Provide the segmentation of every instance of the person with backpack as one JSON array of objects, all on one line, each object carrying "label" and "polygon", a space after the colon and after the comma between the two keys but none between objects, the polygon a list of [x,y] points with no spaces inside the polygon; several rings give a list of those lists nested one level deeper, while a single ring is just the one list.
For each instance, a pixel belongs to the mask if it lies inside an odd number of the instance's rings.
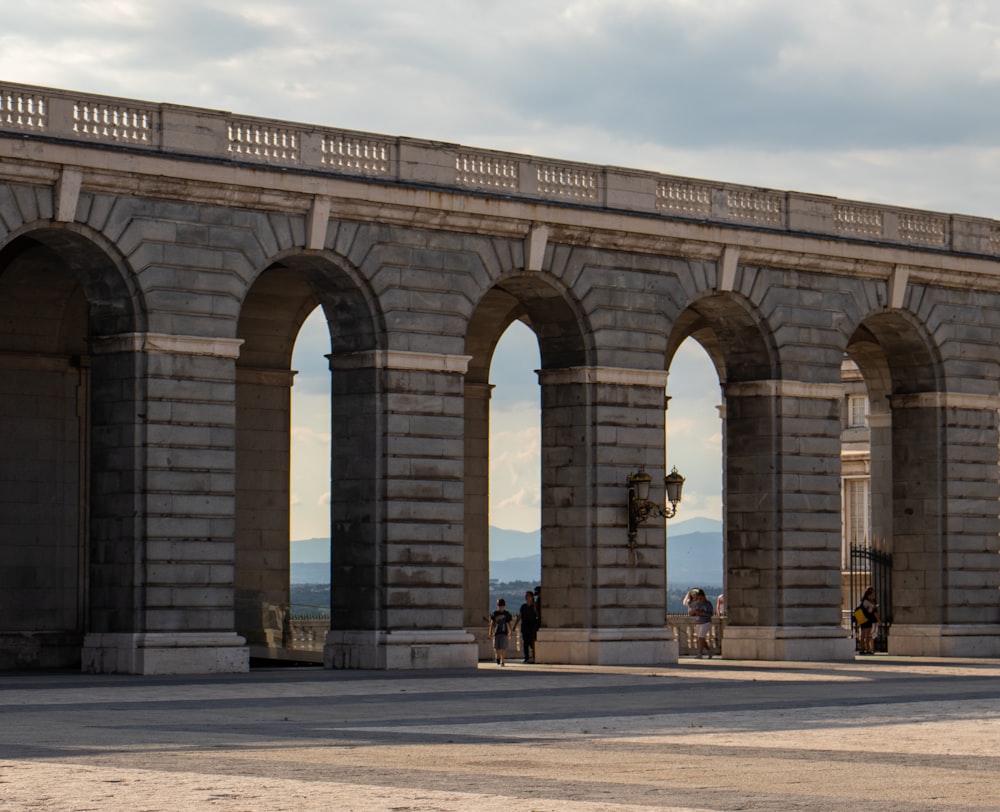
[{"label": "person with backpack", "polygon": [[868,587],[863,596],[861,602],[855,611],[855,617],[859,627],[859,655],[874,655],[874,627],[880,620],[878,613],[878,605],[875,598],[875,592],[873,587]]},{"label": "person with backpack", "polygon": [[513,619],[511,613],[506,610],[505,600],[500,597],[497,601],[497,609],[491,614],[489,625],[489,634],[493,641],[494,656],[497,664],[501,666],[505,666],[505,655],[511,624]]}]

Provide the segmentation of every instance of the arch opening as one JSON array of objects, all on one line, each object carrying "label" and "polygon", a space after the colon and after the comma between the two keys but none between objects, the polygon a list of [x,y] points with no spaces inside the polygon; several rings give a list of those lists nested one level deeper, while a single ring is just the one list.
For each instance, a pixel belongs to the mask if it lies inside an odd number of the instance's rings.
[{"label": "arch opening", "polygon": [[[721,470],[722,595],[728,624],[752,626],[777,624],[777,585],[773,576],[777,569],[778,506],[775,500],[777,428],[772,396],[755,385],[778,378],[777,354],[763,318],[740,296],[733,294],[716,294],[693,302],[678,316],[668,340],[666,362],[672,377],[668,379],[667,393],[672,396],[676,361],[684,358],[678,350],[687,342],[694,341],[708,357],[721,389],[719,449]],[[681,461],[673,450],[670,463],[676,465]],[[677,417],[668,410],[667,425]]]},{"label": "arch opening", "polygon": [[[850,545],[892,557],[892,569],[878,584],[883,622],[877,647],[889,651],[892,624],[940,624],[947,599],[945,593],[943,460],[941,450],[944,443],[942,416],[935,394],[943,391],[940,359],[924,331],[903,313],[891,312],[866,317],[851,336],[846,349],[847,367],[857,381],[854,410],[849,389],[844,410],[844,435],[855,439],[851,458],[846,457],[842,492],[844,521],[842,586],[845,612],[850,611],[866,585],[857,579],[865,574],[853,571]],[[863,421],[857,417],[857,398],[862,394],[867,402]]]},{"label": "arch opening", "polygon": [[665,470],[676,466],[685,477],[683,500],[677,515],[667,522],[667,613],[686,615],[685,594],[693,587],[703,587],[714,601],[724,590],[724,573],[722,531],[722,411],[719,372],[708,353],[695,337],[690,337],[681,343],[671,360],[667,391]]},{"label": "arch opening", "polygon": [[[247,638],[253,659],[322,661],[325,634],[334,624],[342,628],[366,628],[377,608],[376,540],[374,536],[376,382],[375,331],[365,295],[348,273],[324,258],[292,256],[270,265],[254,282],[244,302],[236,335],[244,341],[237,365],[235,611],[237,632]],[[301,622],[292,623],[292,562],[302,554],[311,573],[326,565],[326,584],[319,583],[296,611]],[[317,489],[309,515],[293,521],[293,484],[301,484],[307,476],[309,489]],[[292,357],[305,359],[307,375],[297,383],[304,395],[298,405],[312,416],[303,424],[293,423],[293,384],[298,380]],[[306,473],[293,480],[293,438],[307,436],[298,446]],[[292,553],[292,543],[301,526],[309,528],[305,547]],[[338,357],[356,359],[338,366]]]},{"label": "arch opening", "polygon": [[9,565],[0,569],[0,615],[5,619],[0,669],[19,668],[80,667],[86,633],[134,631],[135,563],[139,544],[134,527],[121,517],[141,511],[135,453],[138,442],[135,398],[136,356],[133,349],[108,343],[110,337],[135,330],[139,318],[118,263],[83,235],[42,227],[15,238],[0,250],[0,477],[0,542]]},{"label": "arch opening", "polygon": [[538,383],[535,371],[539,366],[538,342],[533,330],[516,319],[505,331],[496,345],[491,361],[491,388],[489,406],[489,544],[490,590],[488,608],[493,608],[499,598],[504,598],[512,612],[516,612],[525,592],[540,586],[541,572],[540,539],[540,417]]},{"label": "arch opening", "polygon": [[[537,481],[524,481],[520,495],[511,493],[510,502],[528,501],[530,512],[538,516],[538,533],[516,538],[515,552],[527,552],[534,546],[540,553],[540,576],[532,583],[518,580],[518,587],[540,586],[547,615],[555,625],[574,600],[567,585],[553,583],[551,589],[546,588],[546,573],[556,562],[561,545],[581,544],[579,534],[573,539],[572,524],[558,510],[567,497],[560,493],[560,480],[566,481],[568,471],[584,462],[565,457],[582,451],[569,448],[550,423],[568,418],[570,410],[558,392],[567,385],[546,384],[546,374],[558,370],[571,370],[584,365],[587,354],[580,325],[582,321],[565,294],[537,276],[515,276],[500,283],[487,292],[472,315],[466,339],[466,352],[470,357],[465,386],[465,594],[464,624],[479,639],[480,659],[489,659],[492,647],[485,634],[486,620],[497,599],[490,590],[491,526],[491,476],[497,476],[496,447],[491,453],[490,438],[494,421],[510,431],[522,448],[505,447],[503,453],[518,461],[520,476],[529,477],[527,466],[537,465]],[[503,379],[510,372],[494,366],[500,341],[512,341],[513,360],[522,376],[516,387],[520,401],[506,412],[492,411],[491,367],[499,387],[511,385]],[[523,591],[510,589],[503,595],[515,613],[523,599]],[[537,438],[537,452],[524,450],[523,443],[532,443]],[[525,368],[539,369],[540,380]]]}]

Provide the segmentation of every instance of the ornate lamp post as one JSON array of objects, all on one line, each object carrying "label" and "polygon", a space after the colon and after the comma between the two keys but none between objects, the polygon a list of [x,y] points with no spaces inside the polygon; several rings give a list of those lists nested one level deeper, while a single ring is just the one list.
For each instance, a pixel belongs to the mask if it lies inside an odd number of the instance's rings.
[{"label": "ornate lamp post", "polygon": [[659,516],[668,519],[673,518],[677,512],[677,506],[681,502],[684,479],[675,466],[665,478],[666,498],[667,505],[661,505],[648,499],[651,476],[640,467],[638,471],[627,476],[628,498],[628,541],[630,548],[635,546],[638,527],[646,522],[650,517]]}]

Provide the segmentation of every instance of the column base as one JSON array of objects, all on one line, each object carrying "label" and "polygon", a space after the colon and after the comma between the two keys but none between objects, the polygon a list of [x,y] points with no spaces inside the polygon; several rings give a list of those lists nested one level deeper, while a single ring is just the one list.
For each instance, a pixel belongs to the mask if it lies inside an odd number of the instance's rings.
[{"label": "column base", "polygon": [[82,635],[74,632],[0,632],[0,671],[26,669],[71,669],[79,666]]},{"label": "column base", "polygon": [[889,627],[888,642],[888,654],[904,656],[950,657],[1000,657],[1000,627],[993,625],[970,624],[954,625],[932,624],[894,624]]},{"label": "column base", "polygon": [[413,631],[342,631],[332,630],[327,633],[324,649],[324,667],[332,669],[408,670],[446,668],[475,668],[478,662],[478,651],[474,636],[462,630],[446,631],[417,630]]},{"label": "column base", "polygon": [[840,627],[779,627],[735,626],[727,623],[722,645],[722,656],[727,659],[778,661],[832,661],[853,659],[855,652],[855,643],[849,631]]},{"label": "column base", "polygon": [[543,663],[585,665],[661,665],[678,663],[678,642],[672,630],[655,628],[569,629],[551,629],[541,628],[536,643],[536,660]]},{"label": "column base", "polygon": [[244,638],[234,633],[144,633],[140,634],[87,634],[83,641],[81,670],[90,673],[122,673],[148,675],[227,673],[240,673],[249,671],[249,652]]}]

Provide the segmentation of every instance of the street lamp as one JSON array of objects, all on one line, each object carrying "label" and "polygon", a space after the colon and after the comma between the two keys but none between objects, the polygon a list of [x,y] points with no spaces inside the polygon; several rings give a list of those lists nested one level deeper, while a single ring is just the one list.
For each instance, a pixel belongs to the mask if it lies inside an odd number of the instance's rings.
[{"label": "street lamp", "polygon": [[658,516],[668,519],[673,518],[677,512],[677,507],[681,500],[685,478],[678,472],[675,466],[665,478],[666,500],[669,505],[661,505],[648,499],[651,476],[640,467],[638,471],[627,476],[628,495],[628,541],[630,548],[635,546],[638,527],[646,522],[651,516]]}]

